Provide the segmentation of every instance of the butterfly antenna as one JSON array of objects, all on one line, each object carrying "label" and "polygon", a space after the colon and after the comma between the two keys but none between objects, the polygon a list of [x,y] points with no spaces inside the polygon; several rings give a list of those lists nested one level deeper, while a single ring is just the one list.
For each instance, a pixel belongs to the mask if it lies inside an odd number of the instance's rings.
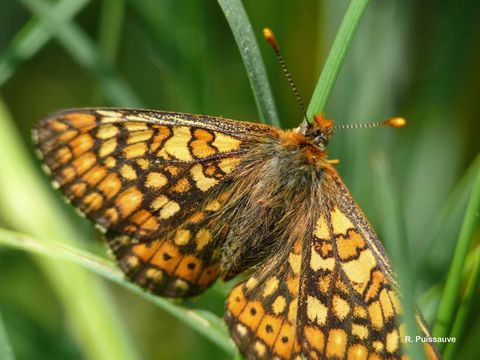
[{"label": "butterfly antenna", "polygon": [[402,117],[393,117],[383,121],[361,124],[334,125],[334,130],[354,129],[369,128],[373,128],[377,127],[388,126],[396,128],[401,128],[405,126],[406,126],[406,119]]},{"label": "butterfly antenna", "polygon": [[306,108],[304,103],[298,92],[298,91],[290,73],[283,57],[280,50],[278,43],[272,30],[268,28],[263,28],[263,35],[266,41],[272,48],[279,62],[281,67],[292,90],[301,108],[303,114],[306,121],[307,119]]}]

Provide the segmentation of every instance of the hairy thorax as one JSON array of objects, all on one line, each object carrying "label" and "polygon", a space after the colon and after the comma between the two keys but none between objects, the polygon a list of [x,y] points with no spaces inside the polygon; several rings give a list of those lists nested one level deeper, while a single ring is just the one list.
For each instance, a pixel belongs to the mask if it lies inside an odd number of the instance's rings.
[{"label": "hairy thorax", "polygon": [[326,152],[307,136],[295,130],[278,131],[277,135],[263,140],[261,144],[256,144],[250,155],[240,164],[233,180],[229,198],[220,216],[224,218],[218,223],[229,223],[228,233],[223,247],[222,270],[223,277],[228,279],[245,270],[262,263],[273,254],[277,254],[288,250],[294,241],[305,236],[305,231],[309,231],[313,225],[308,222],[318,210],[317,208],[320,203],[321,189],[328,181],[328,174],[332,169],[326,158]]}]

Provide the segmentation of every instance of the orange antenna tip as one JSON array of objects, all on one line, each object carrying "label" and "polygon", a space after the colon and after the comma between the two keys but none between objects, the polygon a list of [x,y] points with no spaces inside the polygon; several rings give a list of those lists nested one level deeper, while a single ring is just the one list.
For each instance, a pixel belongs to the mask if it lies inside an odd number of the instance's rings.
[{"label": "orange antenna tip", "polygon": [[270,28],[264,28],[263,30],[263,34],[264,38],[277,53],[279,49],[278,43],[273,32]]},{"label": "orange antenna tip", "polygon": [[400,128],[405,127],[407,123],[405,118],[401,117],[394,117],[384,121],[384,124],[395,128]]}]

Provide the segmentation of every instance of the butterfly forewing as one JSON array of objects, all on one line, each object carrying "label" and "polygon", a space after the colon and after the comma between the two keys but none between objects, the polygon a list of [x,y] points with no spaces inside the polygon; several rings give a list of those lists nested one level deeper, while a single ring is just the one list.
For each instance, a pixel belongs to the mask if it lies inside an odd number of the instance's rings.
[{"label": "butterfly forewing", "polygon": [[131,111],[84,110],[59,113],[39,124],[37,134],[40,150],[47,166],[70,201],[100,226],[140,239],[157,237],[163,232],[173,229],[178,223],[195,210],[195,204],[221,183],[235,168],[245,150],[241,134],[226,134],[221,127],[229,122],[202,121],[186,120],[177,114]]},{"label": "butterfly forewing", "polygon": [[200,292],[214,281],[218,273],[218,247],[223,241],[223,232],[212,233],[215,215],[220,209],[228,194],[229,176],[235,169],[257,134],[268,131],[268,127],[252,124],[244,124],[225,119],[162,112],[131,110],[89,109],[65,111],[55,114],[40,123],[36,130],[36,138],[42,157],[49,171],[68,199],[82,212],[107,232],[107,238],[123,269],[131,279],[159,294],[170,296],[187,296]]},{"label": "butterfly forewing", "polygon": [[398,301],[390,280],[378,263],[375,256],[366,239],[362,237],[349,218],[339,208],[332,208],[320,216],[310,244],[305,249],[305,264],[300,287],[298,317],[299,325],[298,332],[304,354],[311,358],[366,358],[370,356],[381,358],[399,358],[401,354],[400,337],[396,317],[400,310]]}]

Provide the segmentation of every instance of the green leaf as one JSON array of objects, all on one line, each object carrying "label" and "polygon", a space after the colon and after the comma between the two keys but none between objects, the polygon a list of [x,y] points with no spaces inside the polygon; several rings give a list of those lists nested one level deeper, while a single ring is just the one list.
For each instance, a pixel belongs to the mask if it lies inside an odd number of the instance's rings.
[{"label": "green leaf", "polygon": [[174,316],[232,355],[236,354],[236,348],[229,336],[228,331],[222,319],[207,311],[198,309],[190,309],[177,304],[172,301],[147,292],[125,278],[119,269],[110,261],[82,250],[62,243],[41,241],[28,236],[0,228],[0,244],[31,253],[38,254],[57,260],[65,260],[74,263],[135,293]]},{"label": "green leaf", "polygon": [[114,63],[117,56],[125,15],[125,0],[102,0],[102,5],[98,39],[99,45],[105,58],[112,64]]},{"label": "green leaf", "polygon": [[280,127],[281,124],[278,117],[263,61],[258,47],[253,30],[241,0],[217,0],[230,26],[236,41],[243,60],[255,99],[260,116],[262,122]]},{"label": "green leaf", "polygon": [[[446,336],[449,334],[454,317],[455,311],[458,301],[458,295],[460,290],[462,277],[462,271],[471,243],[472,235],[478,224],[480,204],[480,172],[478,170],[467,207],[457,243],[445,285],[438,311],[433,332],[434,336]],[[438,347],[443,348],[445,344],[441,343]]]},{"label": "green leaf", "polygon": [[[428,257],[430,262],[442,269],[446,269],[450,261],[450,255],[454,249],[458,232],[460,231],[461,225],[470,196],[472,190],[475,182],[476,176],[480,171],[480,153],[474,160],[450,193],[447,200],[440,210],[436,218],[428,232],[430,235],[426,240],[422,247],[417,249],[415,256],[417,262],[425,261]],[[434,250],[440,247],[440,243],[443,250],[447,250],[439,254]],[[444,254],[448,253],[448,259]]]},{"label": "green leaf", "polygon": [[351,0],[350,4],[341,24],[324,66],[308,107],[307,114],[307,121],[312,122],[314,114],[324,112],[341,68],[357,28],[368,4],[370,0]]},{"label": "green leaf", "polygon": [[[478,155],[458,182],[450,193],[447,200],[438,213],[435,219],[429,227],[428,236],[423,244],[419,242],[412,256],[416,268],[432,268],[437,272],[436,276],[443,279],[446,275],[456,243],[461,226],[472,189],[476,179],[476,175],[480,172],[480,155]],[[439,282],[429,288],[429,290],[421,297],[419,302],[422,306],[424,316],[429,319],[433,319],[438,310],[438,306],[442,295],[444,284]],[[462,274],[462,284],[466,281],[467,275],[473,272],[476,254],[472,253],[467,256]]]},{"label": "green leaf", "polygon": [[444,360],[455,359],[455,355],[460,341],[468,325],[470,317],[475,306],[477,291],[480,281],[480,247],[478,247],[472,255],[474,263],[473,264],[473,268],[470,275],[463,298],[453,324],[451,333],[449,335],[455,338],[456,342],[447,343],[444,353]]},{"label": "green leaf", "polygon": [[[41,179],[14,126],[14,122],[9,115],[5,106],[0,99],[0,217],[3,223],[14,229],[20,229],[44,240],[46,245],[52,241],[60,241],[71,244],[83,244],[82,231],[71,223],[66,215],[64,207],[54,198],[48,185]],[[42,258],[33,258],[50,282],[61,304],[66,321],[86,358],[97,359],[113,358],[120,360],[139,357],[116,311],[116,306],[101,281],[79,268],[68,264],[59,264]]]},{"label": "green leaf", "polygon": [[[403,317],[406,324],[408,334],[413,340],[418,333],[415,315],[416,311],[415,303],[414,288],[415,278],[408,249],[408,243],[403,221],[401,208],[398,196],[394,190],[393,186],[394,182],[390,170],[382,153],[376,153],[372,161],[374,173],[374,180],[376,185],[378,208],[381,209],[381,219],[383,227],[383,236],[384,242],[389,254],[396,254],[393,258],[393,264],[397,274],[400,287],[401,300],[404,311]],[[425,355],[420,342],[411,342],[407,348],[407,352],[411,359],[424,359]]]},{"label": "green leaf", "polygon": [[15,358],[12,347],[10,344],[8,337],[7,332],[5,328],[3,320],[0,313],[0,359],[5,360],[14,360]]}]

